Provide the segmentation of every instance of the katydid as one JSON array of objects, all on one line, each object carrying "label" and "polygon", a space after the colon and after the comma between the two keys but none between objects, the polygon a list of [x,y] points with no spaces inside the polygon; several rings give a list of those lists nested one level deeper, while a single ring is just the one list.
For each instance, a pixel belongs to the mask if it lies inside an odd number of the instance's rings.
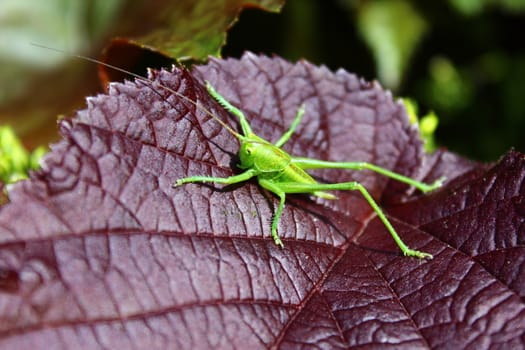
[{"label": "katydid", "polygon": [[[387,218],[382,210],[363,185],[356,181],[328,184],[316,182],[305,170],[333,168],[353,170],[369,170],[414,187],[425,193],[434,190],[442,185],[445,178],[440,178],[431,184],[427,184],[367,162],[336,162],[300,157],[291,156],[281,148],[290,138],[299,124],[305,112],[304,105],[299,107],[296,116],[288,130],[273,144],[257,135],[253,131],[243,112],[234,106],[218,93],[212,85],[206,81],[206,89],[213,98],[229,112],[238,118],[242,129],[242,135],[235,131],[209,111],[199,106],[197,102],[178,92],[166,86],[154,84],[159,87],[194,105],[213,118],[239,140],[240,144],[239,154],[240,162],[239,166],[245,172],[225,178],[202,176],[192,176],[176,180],[174,187],[189,183],[201,183],[210,182],[228,185],[246,181],[256,176],[260,186],[276,194],[279,198],[279,204],[275,212],[271,225],[271,235],[276,245],[282,248],[284,245],[277,232],[280,220],[284,207],[287,194],[304,193],[327,199],[337,199],[334,195],[325,191],[338,190],[356,190],[360,192],[375,212],[405,256],[420,258],[434,258],[431,254],[411,249],[404,243]],[[86,56],[71,54],[71,56],[90,61],[130,75],[143,82],[153,84],[153,81],[123,69]],[[64,53],[64,51],[37,44],[32,45]],[[159,94],[152,86],[148,85],[154,92]]]},{"label": "katydid", "polygon": [[363,185],[355,181],[329,184],[319,183],[312,178],[305,170],[310,169],[336,168],[340,169],[361,170],[367,169],[396,180],[411,185],[425,193],[434,190],[442,185],[444,178],[440,178],[431,184],[424,183],[367,162],[334,162],[308,158],[291,156],[281,148],[289,139],[299,124],[305,112],[304,105],[299,107],[296,116],[288,130],[273,144],[257,135],[253,131],[243,112],[234,106],[216,91],[212,85],[206,81],[206,87],[210,95],[229,112],[236,116],[239,120],[242,131],[242,135],[227,128],[240,141],[240,147],[238,155],[240,160],[239,168],[244,169],[242,173],[228,177],[191,176],[177,180],[174,186],[178,186],[189,183],[202,183],[209,182],[228,185],[246,181],[256,176],[260,186],[279,196],[279,203],[274,215],[271,225],[271,235],[276,245],[282,248],[284,245],[277,232],[279,223],[285,204],[286,194],[305,193],[327,199],[337,199],[334,195],[325,191],[336,190],[356,190],[361,193],[385,226],[404,255],[419,258],[433,258],[431,254],[411,249],[404,243],[387,218],[382,210]]}]

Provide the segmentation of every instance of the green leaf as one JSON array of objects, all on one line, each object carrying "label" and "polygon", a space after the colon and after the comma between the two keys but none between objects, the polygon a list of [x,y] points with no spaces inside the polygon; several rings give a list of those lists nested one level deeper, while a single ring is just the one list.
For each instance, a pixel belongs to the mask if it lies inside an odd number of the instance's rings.
[{"label": "green leaf", "polygon": [[459,68],[455,66],[453,62],[447,58],[438,56],[431,59],[429,66],[430,79],[427,86],[426,90],[432,105],[449,111],[458,110],[468,105],[472,100],[472,89],[471,82],[467,79]]},{"label": "green leaf", "polygon": [[435,132],[439,123],[439,119],[437,115],[432,111],[429,112],[422,117],[418,117],[418,105],[414,100],[407,98],[402,99],[404,104],[411,124],[418,124],[420,131],[420,136],[424,143],[424,149],[426,153],[430,153],[434,152],[437,148],[434,135]]},{"label": "green leaf", "polygon": [[510,12],[514,12],[518,13],[525,10],[525,0],[449,0],[449,2],[456,10],[464,15],[468,16],[472,16],[479,15],[485,10],[489,7],[493,7],[503,9]]},{"label": "green leaf", "polygon": [[361,35],[372,51],[376,62],[378,77],[384,85],[395,90],[400,84],[404,72],[407,67],[413,53],[426,31],[427,25],[425,20],[406,0],[392,0],[390,1],[369,1],[359,8],[357,24]]},{"label": "green leaf", "polygon": [[43,147],[39,147],[31,153],[26,150],[10,127],[6,126],[0,126],[0,181],[5,184],[9,184],[28,177],[28,170],[37,169],[39,159],[46,153],[46,149]]}]

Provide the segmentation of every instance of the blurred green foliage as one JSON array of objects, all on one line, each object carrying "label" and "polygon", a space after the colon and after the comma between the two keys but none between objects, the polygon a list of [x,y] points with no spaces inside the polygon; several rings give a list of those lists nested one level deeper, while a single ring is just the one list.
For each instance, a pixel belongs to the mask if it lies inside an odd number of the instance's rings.
[{"label": "blurred green foliage", "polygon": [[4,184],[9,184],[28,177],[29,170],[37,169],[40,158],[46,153],[46,149],[43,147],[39,147],[32,152],[28,152],[24,147],[13,131],[11,127],[0,126],[0,182]]},{"label": "blurred green foliage", "polygon": [[438,147],[435,140],[435,132],[437,129],[439,122],[438,116],[432,111],[420,117],[418,115],[419,112],[417,102],[406,97],[403,101],[411,124],[418,124],[420,132],[421,137],[424,143],[425,152],[430,153],[434,152]]},{"label": "blurred green foliage", "polygon": [[[427,27],[426,20],[414,8],[408,1],[400,0],[365,1],[361,6],[355,6],[358,12],[356,16],[356,24],[362,38],[370,48],[373,55],[377,71],[377,77],[385,86],[394,89],[398,87],[406,70],[411,58],[419,43],[425,34]],[[347,0],[349,6],[353,6],[354,0]]]},{"label": "blurred green foliage", "polygon": [[317,64],[326,64],[330,69],[344,68],[368,79],[376,79],[399,96],[408,96],[417,101],[422,112],[433,110],[441,121],[436,133],[436,143],[471,158],[479,160],[496,160],[512,146],[525,153],[525,137],[521,136],[525,128],[525,70],[525,44],[521,37],[525,23],[525,0],[453,0],[436,2],[419,0],[331,0],[322,2],[313,0],[288,0],[280,16],[249,11],[242,14],[238,24],[232,29],[224,55],[238,56],[244,50],[279,54],[293,60],[303,57]]},{"label": "blurred green foliage", "polygon": [[[399,96],[408,96],[417,101],[422,115],[431,110],[440,117],[440,125],[435,134],[435,142],[468,157],[481,160],[495,160],[511,147],[525,152],[525,139],[521,134],[525,124],[525,46],[520,36],[525,23],[525,0],[452,0],[435,2],[416,0],[287,0],[281,14],[273,14],[254,9],[245,10],[228,34],[228,43],[223,50],[223,56],[238,56],[245,50],[279,55],[294,61],[302,57],[316,64],[323,64],[334,70],[342,67],[370,80],[376,79]],[[29,45],[33,42],[97,57],[101,46],[111,38],[120,35],[119,27],[135,32],[136,28],[161,31],[174,27],[166,23],[171,15],[165,8],[195,4],[190,1],[126,2],[119,0],[96,0],[84,2],[75,0],[24,1],[0,0],[0,124],[6,121],[23,132],[35,124],[47,124],[56,134],[54,122],[57,112],[70,113],[63,106],[45,107],[60,83],[73,79],[69,71],[43,77],[28,95],[22,94],[30,75],[58,65],[67,58]],[[16,111],[35,100],[41,100],[34,117],[16,119]],[[95,85],[84,78],[78,84],[84,87],[83,95]],[[214,4],[209,8],[234,13],[231,7]],[[15,99],[14,108],[2,110],[2,103]],[[32,146],[38,138],[32,134],[23,142]],[[44,112],[52,115],[52,120],[41,121]],[[160,22],[150,16],[143,13],[159,14]],[[242,1],[220,0],[229,5]],[[65,95],[61,101],[73,101],[72,97]],[[76,66],[89,66],[84,63],[75,62]],[[207,4],[202,0],[200,9]]]},{"label": "blurred green foliage", "polygon": [[85,1],[63,0],[29,1],[9,0],[0,0],[0,88],[0,105],[4,104],[24,93],[34,74],[57,67],[69,58],[64,55],[57,55],[47,54],[40,48],[30,45],[36,43],[48,45],[77,53],[83,52],[95,41],[104,35],[110,26],[112,20],[119,10],[123,0],[97,0]]}]

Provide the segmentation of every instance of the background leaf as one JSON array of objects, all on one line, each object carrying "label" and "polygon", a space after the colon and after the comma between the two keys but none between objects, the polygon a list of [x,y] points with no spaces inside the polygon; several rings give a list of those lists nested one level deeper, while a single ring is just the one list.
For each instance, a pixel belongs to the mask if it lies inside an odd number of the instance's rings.
[{"label": "background leaf", "polygon": [[[87,109],[60,124],[63,138],[45,158],[43,170],[28,181],[19,182],[10,190],[11,203],[0,208],[0,343],[3,348],[61,347],[66,348],[221,348],[318,347],[341,348],[362,346],[438,348],[448,346],[462,348],[517,347],[524,342],[525,314],[523,299],[522,245],[524,155],[512,152],[491,168],[442,151],[426,156],[402,106],[376,83],[369,83],[341,70],[335,73],[303,61],[293,65],[281,59],[247,54],[240,60],[214,60],[189,72],[182,69],[154,74],[155,86],[163,84],[187,96],[233,126],[237,122],[210,98],[201,84],[207,78],[228,100],[242,108],[258,134],[273,141],[286,129],[302,101],[308,110],[297,132],[285,148],[293,154],[337,160],[366,160],[428,181],[446,173],[450,180],[446,187],[426,197],[374,174],[323,170],[314,174],[322,181],[361,180],[381,202],[406,243],[433,254],[435,260],[424,261],[402,257],[384,227],[358,194],[339,192],[337,201],[315,200],[307,196],[291,196],[279,226],[286,248],[278,249],[269,235],[269,222],[277,200],[252,182],[230,188],[192,184],[172,189],[175,179],[191,174],[232,175],[238,145],[234,137],[201,110],[162,89],[140,82],[112,85],[108,94],[90,98]],[[480,219],[494,223],[483,232],[476,228]]]},{"label": "background leaf", "polygon": [[[203,0],[184,0],[175,2],[167,1],[160,12],[155,9],[149,9],[150,16],[144,17],[153,23],[160,23],[165,24],[130,40],[135,44],[162,52],[170,57],[182,60],[186,59],[205,60],[209,55],[218,56],[222,47],[226,41],[226,30],[236,22],[238,15],[243,8],[250,6],[278,13],[285,0],[258,0],[254,1],[238,0],[223,0],[211,2]],[[149,3],[145,3],[143,9],[147,8]]]}]

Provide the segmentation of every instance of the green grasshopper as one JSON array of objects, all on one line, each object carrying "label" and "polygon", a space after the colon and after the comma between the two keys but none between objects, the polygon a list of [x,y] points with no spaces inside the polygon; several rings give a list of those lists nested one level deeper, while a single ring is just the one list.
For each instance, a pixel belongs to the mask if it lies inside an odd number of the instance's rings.
[{"label": "green grasshopper", "polygon": [[290,138],[299,124],[305,112],[304,105],[300,107],[289,129],[273,144],[254,133],[243,112],[234,106],[218,93],[210,83],[206,81],[206,87],[210,95],[223,107],[238,118],[242,129],[242,135],[232,130],[214,116],[211,116],[229,130],[240,142],[240,147],[238,155],[240,160],[238,167],[245,171],[240,174],[228,177],[192,176],[176,180],[174,187],[189,183],[203,183],[210,182],[228,185],[246,181],[256,176],[260,186],[276,194],[279,198],[279,204],[275,212],[271,225],[271,234],[275,244],[282,248],[284,245],[277,232],[279,223],[285,204],[286,194],[305,193],[327,199],[337,199],[334,195],[324,191],[337,190],[358,190],[364,197],[383,223],[404,255],[419,258],[434,258],[431,254],[411,249],[403,242],[381,209],[363,185],[356,181],[330,184],[318,183],[305,170],[312,169],[336,168],[340,169],[359,170],[367,169],[396,180],[413,186],[425,193],[433,190],[441,186],[445,179],[441,178],[430,184],[426,184],[367,162],[336,162],[300,157],[294,157],[287,153],[281,148]]},{"label": "green grasshopper", "polygon": [[[285,204],[286,194],[301,193],[308,193],[321,198],[330,199],[338,199],[333,195],[325,191],[334,190],[358,190],[364,197],[383,223],[404,255],[419,258],[434,258],[431,254],[411,249],[403,242],[381,209],[363,185],[356,181],[330,184],[317,183],[305,170],[309,169],[321,169],[332,168],[354,170],[370,170],[414,187],[425,193],[440,187],[444,181],[444,176],[431,184],[426,184],[367,162],[334,162],[301,157],[293,157],[280,148],[288,141],[300,122],[305,111],[304,105],[300,107],[289,129],[273,144],[255,134],[243,113],[235,107],[216,91],[210,83],[206,81],[206,88],[211,96],[228,111],[238,118],[242,129],[243,135],[236,132],[209,111],[200,107],[198,103],[166,86],[161,85],[157,86],[198,107],[224,127],[240,141],[239,157],[241,163],[239,167],[245,171],[240,174],[224,178],[203,176],[194,176],[178,179],[173,186],[176,187],[188,183],[199,183],[211,182],[229,185],[245,181],[257,176],[259,185],[277,195],[280,200],[271,225],[271,234],[275,244],[282,248],[284,245],[277,232],[279,223]],[[154,84],[154,82],[144,77],[123,69],[86,56],[70,54],[70,56],[93,62],[130,75],[145,83]],[[37,44],[32,45],[65,54],[64,51]],[[154,92],[158,93],[152,86],[148,85]]]}]

